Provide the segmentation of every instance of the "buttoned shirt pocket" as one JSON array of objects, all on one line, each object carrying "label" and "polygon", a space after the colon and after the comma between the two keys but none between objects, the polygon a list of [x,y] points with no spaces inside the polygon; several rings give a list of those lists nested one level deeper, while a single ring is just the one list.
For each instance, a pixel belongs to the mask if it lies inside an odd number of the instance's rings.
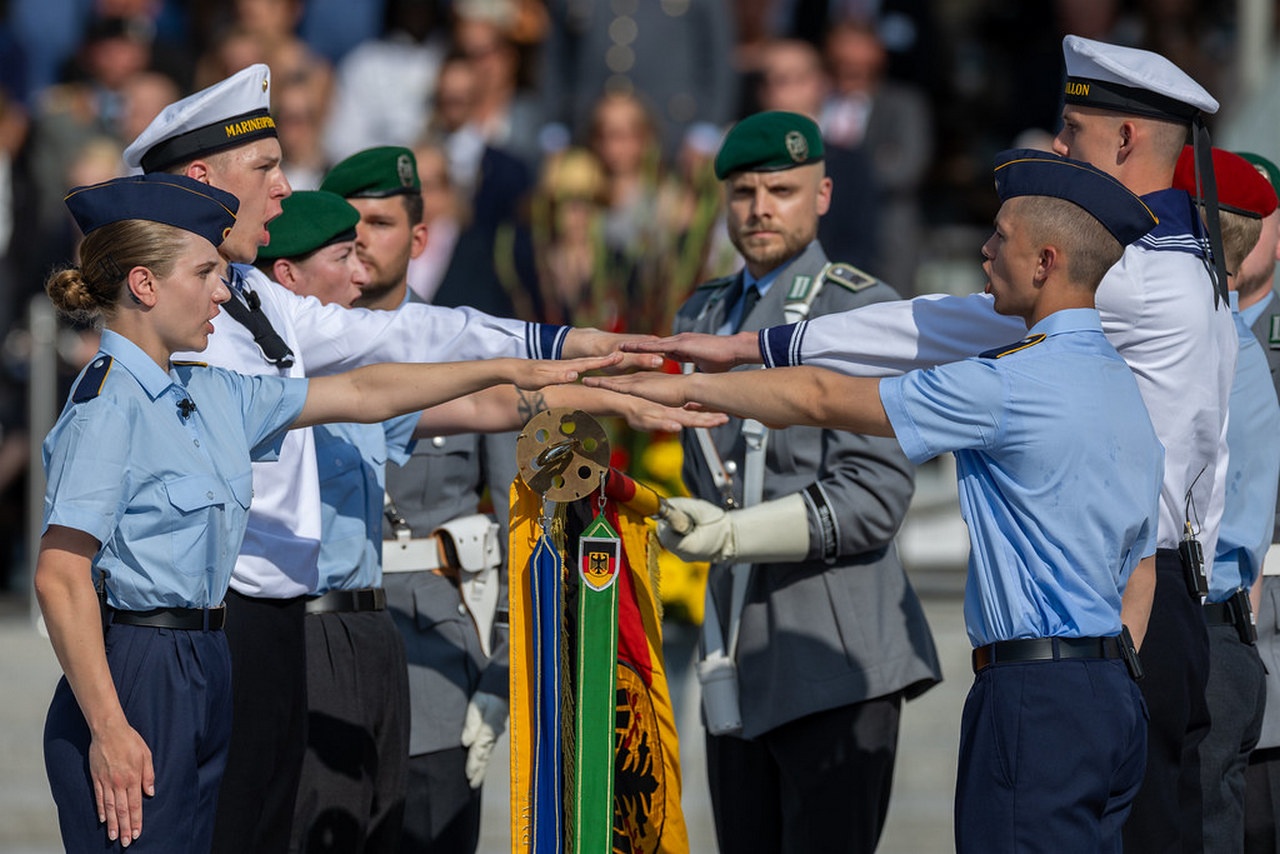
[{"label": "buttoned shirt pocket", "polygon": [[448,579],[433,573],[423,575],[421,584],[414,589],[415,622],[419,631],[441,631],[461,644],[472,622],[456,589]]},{"label": "buttoned shirt pocket", "polygon": [[[386,475],[387,489],[412,528],[415,536],[427,536],[434,528],[450,519],[473,512],[482,486],[478,437],[472,433],[458,436],[434,437],[418,440],[409,461],[402,466],[389,466]],[[383,527],[384,538],[394,536],[387,525]]]},{"label": "buttoned shirt pocket", "polygon": [[463,434],[456,436],[431,437],[431,439],[419,440],[415,448],[414,455],[429,458],[429,465],[442,468],[441,474],[454,474],[458,471],[475,465],[474,460],[478,453],[479,440],[477,434]]},{"label": "buttoned shirt pocket", "polygon": [[[417,654],[415,662],[445,673],[466,672],[468,685],[474,685],[479,674],[480,650],[475,626],[457,590],[447,578],[431,573],[422,573],[413,591],[415,624],[419,634],[419,640],[406,642]],[[409,658],[414,662],[415,656],[412,651]]]},{"label": "buttoned shirt pocket", "polygon": [[252,474],[241,475],[226,481],[211,475],[199,474],[168,479],[163,483],[173,514],[170,535],[173,565],[183,574],[196,575],[212,572],[228,546],[227,537],[219,535],[227,529],[228,513],[246,513],[252,494]]}]

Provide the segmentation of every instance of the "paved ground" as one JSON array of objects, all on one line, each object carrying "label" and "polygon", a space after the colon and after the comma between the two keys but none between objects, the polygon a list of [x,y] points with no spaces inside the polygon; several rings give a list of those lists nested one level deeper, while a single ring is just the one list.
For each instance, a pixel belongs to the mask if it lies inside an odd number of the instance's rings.
[{"label": "paved ground", "polygon": [[[887,827],[879,854],[931,854],[951,851],[951,796],[954,779],[960,707],[969,683],[968,644],[963,631],[960,601],[954,591],[957,572],[918,578],[948,681],[905,707],[897,776]],[[46,707],[60,672],[48,641],[37,633],[22,603],[0,601],[0,745],[0,851],[10,854],[54,854],[61,850],[41,757],[41,734]],[[701,733],[693,702],[685,702],[681,721],[685,811],[690,830],[691,852],[716,852],[706,792]],[[482,854],[501,854],[509,850],[507,811],[506,738],[502,739],[485,790],[485,824],[481,847]]]}]

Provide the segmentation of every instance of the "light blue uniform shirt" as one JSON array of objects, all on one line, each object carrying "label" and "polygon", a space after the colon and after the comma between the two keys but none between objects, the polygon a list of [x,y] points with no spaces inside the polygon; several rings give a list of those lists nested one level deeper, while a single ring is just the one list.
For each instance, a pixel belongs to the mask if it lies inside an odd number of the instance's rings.
[{"label": "light blue uniform shirt", "polygon": [[1088,308],[1055,312],[1031,329],[1024,343],[995,353],[881,380],[879,390],[884,407],[907,456],[917,463],[949,450],[955,452],[962,515],[969,526],[971,546],[965,604],[966,626],[974,646],[1018,638],[1108,636],[1120,633],[1121,592],[1138,560],[1155,552],[1163,454],[1130,369],[1103,336],[1097,311]]},{"label": "light blue uniform shirt", "polygon": [[1248,589],[1257,577],[1272,540],[1277,496],[1275,485],[1280,477],[1280,410],[1268,362],[1260,344],[1240,312],[1234,311],[1237,294],[1231,293],[1233,312],[1239,343],[1235,378],[1229,398],[1227,440],[1229,452],[1224,509],[1217,548],[1211,574],[1208,602],[1224,602],[1238,588]]},{"label": "light blue uniform shirt", "polygon": [[1258,318],[1263,314],[1274,300],[1275,296],[1274,290],[1269,290],[1265,296],[1258,302],[1246,308],[1240,310],[1240,315],[1247,327],[1252,328],[1253,324],[1257,322]]},{"label": "light blue uniform shirt", "polygon": [[[251,461],[273,460],[285,433],[303,409],[308,381],[265,376],[248,377],[218,368],[178,364],[167,373],[129,339],[104,330],[100,351],[76,382],[76,389],[44,443],[43,458],[48,481],[44,505],[44,526],[61,525],[88,533],[103,544],[92,564],[105,575],[109,605],[119,609],[144,610],[160,607],[212,607],[223,600],[245,531],[253,491]],[[194,412],[183,418],[177,404],[186,398],[197,404]]]},{"label": "light blue uniform shirt", "polygon": [[380,586],[386,463],[390,460],[401,466],[409,459],[413,444],[413,432],[419,418],[418,412],[376,424],[342,423],[318,425],[314,428],[321,501],[321,540],[317,594],[336,589],[356,589]]}]

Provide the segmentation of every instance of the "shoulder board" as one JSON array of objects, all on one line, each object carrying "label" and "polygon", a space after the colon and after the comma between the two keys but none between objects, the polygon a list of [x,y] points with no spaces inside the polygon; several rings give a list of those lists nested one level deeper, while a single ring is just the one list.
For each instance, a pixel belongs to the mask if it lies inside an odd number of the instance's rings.
[{"label": "shoulder board", "polygon": [[72,401],[76,403],[86,402],[95,398],[100,394],[106,379],[113,365],[113,358],[105,355],[99,355],[85,370],[75,388],[72,395]]},{"label": "shoulder board", "polygon": [[1038,333],[1006,346],[989,350],[980,354],[980,358],[998,359],[1011,354],[1027,349],[1040,343],[1047,337],[1042,333]]},{"label": "shoulder board", "polygon": [[729,276],[723,277],[705,282],[698,286],[696,290],[703,290],[720,288],[733,283],[737,278],[737,274]]},{"label": "shoulder board", "polygon": [[200,361],[181,361],[175,360],[170,363],[176,367],[182,366],[197,367],[209,367],[208,363]]},{"label": "shoulder board", "polygon": [[1269,320],[1269,328],[1268,343],[1269,349],[1274,350],[1280,349],[1280,314],[1271,314]]},{"label": "shoulder board", "polygon": [[852,292],[857,293],[877,283],[879,279],[849,264],[841,263],[834,263],[828,265],[824,270],[823,275],[826,281],[836,284]]}]

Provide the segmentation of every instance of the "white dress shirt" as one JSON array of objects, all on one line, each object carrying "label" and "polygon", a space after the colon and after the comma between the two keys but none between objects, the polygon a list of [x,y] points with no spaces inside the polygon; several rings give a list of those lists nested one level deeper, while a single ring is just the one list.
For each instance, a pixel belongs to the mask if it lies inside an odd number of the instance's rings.
[{"label": "white dress shirt", "polygon": [[[258,294],[263,311],[294,354],[294,365],[282,370],[267,362],[248,331],[223,311],[214,320],[215,331],[205,352],[174,355],[174,360],[195,360],[253,375],[268,374],[297,377],[333,374],[378,361],[444,361],[499,357],[558,357],[566,329],[492,317],[471,309],[449,309],[414,303],[393,312],[325,306],[313,297],[299,297],[251,267],[236,265],[249,287]],[[283,443],[277,462],[253,463],[253,500],[244,542],[232,576],[231,587],[242,594],[266,598],[288,598],[314,592],[317,583],[321,512],[314,439],[310,428],[290,431]]]}]

